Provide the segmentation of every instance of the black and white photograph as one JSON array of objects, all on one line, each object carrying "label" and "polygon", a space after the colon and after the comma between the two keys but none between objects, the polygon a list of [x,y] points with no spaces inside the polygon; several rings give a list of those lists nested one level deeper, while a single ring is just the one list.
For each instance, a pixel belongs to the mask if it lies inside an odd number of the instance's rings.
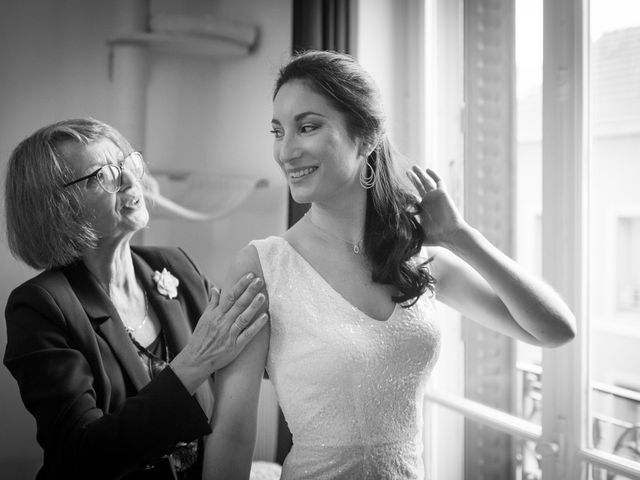
[{"label": "black and white photograph", "polygon": [[0,303],[5,313],[0,325],[0,479],[17,480],[640,480],[640,0],[0,0]]}]

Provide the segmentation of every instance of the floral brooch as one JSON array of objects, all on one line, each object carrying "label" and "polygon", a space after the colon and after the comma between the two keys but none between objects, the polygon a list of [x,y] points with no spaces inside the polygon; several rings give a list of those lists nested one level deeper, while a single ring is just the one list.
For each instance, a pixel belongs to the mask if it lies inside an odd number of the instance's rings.
[{"label": "floral brooch", "polygon": [[172,299],[177,297],[177,288],[179,284],[179,280],[175,277],[165,268],[160,272],[154,271],[152,279],[156,282],[157,291],[162,295],[166,296],[167,298]]}]

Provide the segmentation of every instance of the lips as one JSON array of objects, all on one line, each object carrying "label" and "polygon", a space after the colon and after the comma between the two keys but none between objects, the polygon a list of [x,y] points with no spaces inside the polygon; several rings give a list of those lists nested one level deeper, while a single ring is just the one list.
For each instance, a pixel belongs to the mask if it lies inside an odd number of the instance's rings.
[{"label": "lips", "polygon": [[298,181],[315,172],[318,167],[313,166],[311,167],[306,167],[298,168],[287,171],[288,176],[290,180],[294,181]]},{"label": "lips", "polygon": [[140,208],[138,207],[142,204],[141,200],[141,197],[128,197],[122,201],[122,207],[125,208],[133,209]]}]

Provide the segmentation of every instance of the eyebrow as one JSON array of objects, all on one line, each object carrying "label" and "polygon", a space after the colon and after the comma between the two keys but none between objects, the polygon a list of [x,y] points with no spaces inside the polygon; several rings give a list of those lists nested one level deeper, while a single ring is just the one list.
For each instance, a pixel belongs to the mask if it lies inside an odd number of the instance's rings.
[{"label": "eyebrow", "polygon": [[122,158],[119,159],[114,162],[108,161],[105,162],[107,163],[96,163],[91,165],[83,171],[89,175],[90,175],[96,172],[101,168],[108,165],[117,165],[131,155],[131,153],[128,155],[123,154]]},{"label": "eyebrow", "polygon": [[[297,122],[306,117],[311,115],[326,118],[325,116],[319,113],[312,111],[306,111],[298,114],[294,116],[294,120]],[[281,124],[281,122],[275,118],[271,120],[271,123]]]},{"label": "eyebrow", "polygon": [[91,175],[96,172],[104,166],[107,164],[102,164],[96,163],[86,167],[86,168],[81,171],[83,176]]}]

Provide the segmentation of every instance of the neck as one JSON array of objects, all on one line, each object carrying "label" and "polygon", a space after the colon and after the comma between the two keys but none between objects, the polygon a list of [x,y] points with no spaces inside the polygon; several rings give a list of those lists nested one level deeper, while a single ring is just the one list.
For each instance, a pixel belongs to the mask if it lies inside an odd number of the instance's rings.
[{"label": "neck", "polygon": [[101,285],[110,295],[115,290],[130,292],[132,291],[136,283],[135,275],[129,242],[125,241],[113,246],[107,246],[103,245],[83,257],[83,261],[88,270],[92,273]]},{"label": "neck", "polygon": [[311,218],[314,224],[322,228],[328,228],[344,235],[344,238],[355,239],[362,239],[364,231],[365,217],[367,198],[367,193],[357,182],[354,187],[348,190],[344,193],[334,195],[332,198],[314,202],[312,204],[308,214]]},{"label": "neck", "polygon": [[366,196],[363,202],[355,202],[349,205],[338,208],[325,204],[317,203],[313,203],[308,213],[309,219],[315,226],[324,231],[334,235],[343,240],[354,244],[362,242],[364,238],[366,203]]}]

